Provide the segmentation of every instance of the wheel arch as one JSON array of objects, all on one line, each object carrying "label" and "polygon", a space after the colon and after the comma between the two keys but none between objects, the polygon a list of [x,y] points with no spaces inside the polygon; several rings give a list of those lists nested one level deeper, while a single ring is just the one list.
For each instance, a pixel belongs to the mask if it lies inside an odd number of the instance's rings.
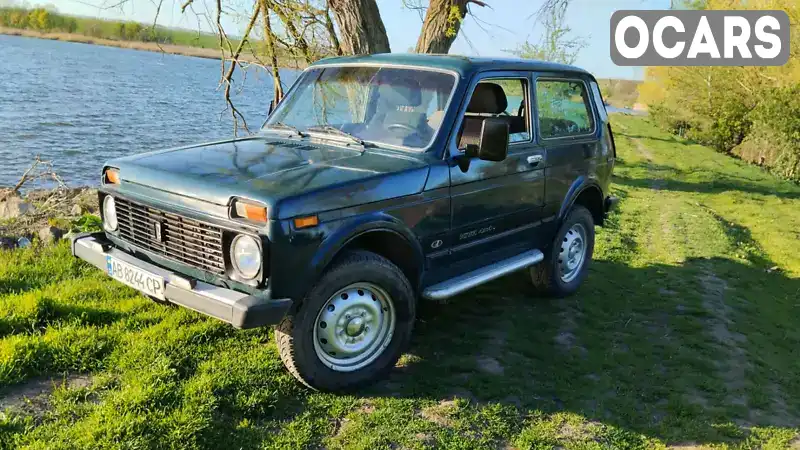
[{"label": "wheel arch", "polygon": [[604,210],[604,198],[602,190],[598,183],[586,177],[581,176],[573,182],[560,208],[557,219],[559,224],[563,223],[573,206],[577,204],[586,207],[592,215],[596,225],[602,225],[605,217]]},{"label": "wheel arch", "polygon": [[341,228],[323,241],[312,261],[314,281],[318,279],[331,265],[347,251],[357,249],[369,251],[382,256],[397,266],[409,280],[416,294],[424,266],[424,258],[421,246],[411,231],[403,223],[392,217],[384,214],[365,220],[361,220],[356,224]]}]

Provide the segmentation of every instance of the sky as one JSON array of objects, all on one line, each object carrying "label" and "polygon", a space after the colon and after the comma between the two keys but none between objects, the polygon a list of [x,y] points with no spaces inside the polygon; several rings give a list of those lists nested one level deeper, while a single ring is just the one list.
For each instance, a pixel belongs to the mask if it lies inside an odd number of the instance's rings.
[{"label": "sky", "polygon": [[[543,0],[486,0],[488,7],[471,6],[472,15],[466,19],[450,53],[477,56],[510,56],[507,51],[526,41],[538,42],[542,28],[534,19]],[[572,0],[564,18],[574,37],[584,37],[588,45],[579,54],[575,65],[588,70],[600,78],[642,79],[642,67],[621,67],[614,64],[610,57],[610,17],[614,11],[624,9],[668,9],[670,0]],[[158,0],[124,0],[122,6],[116,6],[120,0],[27,0],[32,5],[53,5],[62,13],[86,16],[152,22],[156,14]],[[414,46],[422,24],[418,12],[403,7],[401,0],[377,0],[393,52],[406,52]],[[215,6],[214,0],[194,0],[191,10],[181,14],[180,7],[183,0],[163,0],[158,21],[161,25],[195,29],[210,30],[206,16]],[[246,10],[242,8],[239,18],[235,13],[227,15],[223,23],[227,30],[237,30],[240,34],[244,26]],[[226,0],[225,4],[245,6],[253,3],[245,0]]]}]

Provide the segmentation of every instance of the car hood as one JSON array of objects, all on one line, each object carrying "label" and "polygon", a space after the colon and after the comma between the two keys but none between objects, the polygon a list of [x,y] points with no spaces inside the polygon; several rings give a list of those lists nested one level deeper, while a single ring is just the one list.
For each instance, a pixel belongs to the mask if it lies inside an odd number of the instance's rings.
[{"label": "car hood", "polygon": [[[271,208],[270,217],[285,218],[301,214],[335,209],[414,194],[422,190],[427,179],[428,167],[425,161],[414,156],[376,149],[362,150],[357,148],[327,145],[322,141],[311,142],[266,136],[253,137],[178,148],[142,154],[113,160],[108,165],[119,169],[123,183],[130,182],[219,205],[228,205],[232,197],[241,197],[262,202]],[[302,202],[298,202],[298,197],[304,197]]]}]

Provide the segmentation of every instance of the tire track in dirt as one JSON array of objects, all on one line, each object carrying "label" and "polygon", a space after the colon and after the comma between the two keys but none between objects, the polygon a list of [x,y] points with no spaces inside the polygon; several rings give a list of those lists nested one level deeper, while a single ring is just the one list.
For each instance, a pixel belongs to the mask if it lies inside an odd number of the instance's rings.
[{"label": "tire track in dirt", "polygon": [[722,350],[721,358],[715,361],[719,377],[723,382],[727,395],[726,404],[748,406],[748,400],[745,391],[747,384],[746,378],[747,372],[752,366],[742,345],[747,341],[746,336],[730,330],[732,309],[725,301],[726,293],[729,289],[728,283],[716,275],[711,268],[706,267],[703,273],[697,276],[697,280],[702,288],[702,306],[711,317],[707,321],[707,331]]},{"label": "tire track in dirt", "polygon": [[579,340],[575,334],[578,330],[578,325],[577,320],[582,314],[576,306],[574,307],[569,303],[571,299],[563,298],[558,300],[558,307],[560,311],[558,315],[560,319],[560,324],[554,339],[554,341],[561,350],[565,353],[569,353],[575,351],[582,355],[588,352],[586,348],[580,344]]},{"label": "tire track in dirt", "polygon": [[[729,329],[734,311],[725,301],[726,292],[730,290],[727,282],[716,275],[710,268],[706,267],[705,272],[697,278],[703,289],[702,307],[712,316],[707,325],[709,333],[723,351],[723,358],[716,361],[719,376],[723,383],[727,392],[726,404],[750,406],[746,391],[748,385],[747,372],[754,369],[743,346],[747,341],[747,336]],[[747,421],[740,425],[769,424],[774,426],[797,427],[800,420],[789,412],[784,392],[778,384],[771,383],[766,387],[770,400],[770,411],[765,411],[749,407]]]},{"label": "tire track in dirt", "polygon": [[[654,156],[642,141],[641,139],[637,138],[631,138],[637,151],[646,159],[648,171],[652,173],[653,169],[652,163]],[[667,184],[665,180],[658,178],[649,181],[649,185],[652,189],[657,190],[662,190]]]}]

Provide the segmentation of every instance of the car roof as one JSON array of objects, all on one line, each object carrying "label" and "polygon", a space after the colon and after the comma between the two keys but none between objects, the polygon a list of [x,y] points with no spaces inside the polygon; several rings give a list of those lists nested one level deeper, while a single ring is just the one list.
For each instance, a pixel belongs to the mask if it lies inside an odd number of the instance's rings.
[{"label": "car roof", "polygon": [[408,54],[387,53],[357,56],[348,56],[327,58],[314,63],[310,67],[347,64],[415,66],[433,68],[455,72],[462,76],[489,70],[515,70],[553,72],[564,72],[588,75],[593,78],[589,72],[574,66],[537,60],[517,58],[487,57],[477,57],[443,54]]}]

